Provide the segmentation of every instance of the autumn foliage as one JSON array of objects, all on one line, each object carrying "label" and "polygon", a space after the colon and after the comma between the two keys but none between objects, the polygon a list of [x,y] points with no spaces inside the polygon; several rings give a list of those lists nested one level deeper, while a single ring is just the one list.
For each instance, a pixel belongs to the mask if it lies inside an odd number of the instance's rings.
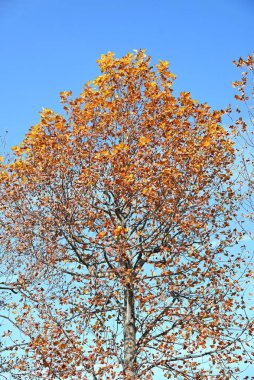
[{"label": "autumn foliage", "polygon": [[[252,356],[248,340],[252,332],[252,325],[245,312],[244,300],[241,296],[243,277],[238,281],[244,260],[238,251],[229,249],[235,242],[237,232],[232,229],[231,221],[236,211],[236,204],[231,182],[231,167],[234,160],[234,149],[228,134],[221,124],[222,111],[212,111],[209,106],[192,99],[190,93],[182,92],[177,96],[173,94],[172,86],[175,76],[169,71],[167,62],[160,61],[154,69],[143,50],[117,60],[112,52],[102,56],[98,63],[102,74],[91,83],[87,83],[79,97],[73,100],[70,92],[62,92],[63,116],[44,108],[39,123],[32,127],[21,144],[13,149],[16,157],[7,164],[2,164],[1,177],[1,222],[2,262],[11,284],[18,292],[10,306],[17,311],[10,318],[25,345],[18,348],[16,369],[24,378],[35,379],[101,380],[108,379],[153,379],[156,373],[161,378],[184,379],[230,379],[237,375],[240,360],[251,362]],[[246,269],[245,276],[251,277],[251,272]]]}]

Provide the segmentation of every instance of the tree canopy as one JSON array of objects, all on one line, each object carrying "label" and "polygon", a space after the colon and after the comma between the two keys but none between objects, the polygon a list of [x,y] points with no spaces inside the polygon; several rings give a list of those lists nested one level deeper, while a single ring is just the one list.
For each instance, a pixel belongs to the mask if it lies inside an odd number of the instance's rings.
[{"label": "tree canopy", "polygon": [[228,133],[222,126],[221,119],[224,111],[213,110],[207,105],[194,100],[187,91],[175,96],[172,87],[175,76],[168,70],[168,63],[163,61],[152,67],[150,58],[142,50],[117,59],[112,52],[102,56],[98,63],[102,74],[91,83],[87,83],[79,97],[73,99],[71,92],[62,92],[63,115],[58,114],[49,109],[43,109],[39,123],[31,128],[21,144],[13,148],[16,158],[1,167],[1,223],[2,263],[11,285],[18,293],[9,305],[18,312],[9,317],[21,337],[12,336],[23,345],[18,348],[16,369],[27,379],[113,379],[153,379],[156,373],[171,379],[230,379],[237,375],[240,361],[252,362],[249,339],[252,333],[252,323],[246,314],[244,300],[241,294],[246,280],[252,274],[248,269],[242,274],[241,269],[245,262],[241,252],[230,250],[237,237],[231,221],[236,212],[237,202],[232,189],[232,165],[234,161],[234,149]]}]

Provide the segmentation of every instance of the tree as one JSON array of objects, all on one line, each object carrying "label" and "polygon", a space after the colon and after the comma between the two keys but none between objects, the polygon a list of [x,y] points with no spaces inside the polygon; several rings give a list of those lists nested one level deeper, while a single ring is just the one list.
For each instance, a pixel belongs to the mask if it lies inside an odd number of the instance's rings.
[{"label": "tree", "polygon": [[152,379],[156,371],[166,378],[183,379],[235,379],[242,359],[247,363],[252,361],[249,341],[253,324],[247,317],[241,291],[251,272],[241,273],[244,260],[239,252],[230,250],[237,236],[230,222],[236,211],[234,194],[231,187],[231,167],[234,161],[234,150],[228,134],[221,124],[222,111],[212,111],[207,104],[200,104],[191,98],[190,93],[182,92],[177,96],[173,95],[172,84],[175,76],[168,70],[168,62],[159,61],[155,71],[143,50],[116,60],[111,52],[98,61],[102,74],[92,83],[86,84],[80,96],[72,100],[70,92],[60,93],[64,114],[60,115],[48,109],[42,110],[40,122],[31,128],[21,145],[13,148],[16,157],[8,164],[2,164],[1,179],[1,220],[2,262],[19,291],[19,296],[11,306],[19,311],[12,317],[27,345],[16,369],[23,371],[23,378],[40,379]]}]

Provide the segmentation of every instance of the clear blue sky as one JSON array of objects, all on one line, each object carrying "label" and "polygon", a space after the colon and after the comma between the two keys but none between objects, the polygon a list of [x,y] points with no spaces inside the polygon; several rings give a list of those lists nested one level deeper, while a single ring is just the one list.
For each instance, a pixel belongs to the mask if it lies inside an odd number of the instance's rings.
[{"label": "clear blue sky", "polygon": [[90,0],[0,0],[0,44],[1,48],[0,71],[1,80],[0,103],[0,135],[8,129],[8,146],[15,145],[21,141],[29,127],[38,121],[38,113],[43,106],[59,110],[59,91],[72,89],[77,96],[86,81],[94,78],[98,73],[96,61],[103,52],[114,51],[119,56],[134,49],[145,48],[154,61],[165,59],[170,62],[172,71],[177,75],[176,89],[190,91],[195,99],[206,101],[213,107],[223,108],[232,100],[233,94],[231,83],[238,74],[231,61],[252,52],[254,47],[254,0],[246,0]]}]

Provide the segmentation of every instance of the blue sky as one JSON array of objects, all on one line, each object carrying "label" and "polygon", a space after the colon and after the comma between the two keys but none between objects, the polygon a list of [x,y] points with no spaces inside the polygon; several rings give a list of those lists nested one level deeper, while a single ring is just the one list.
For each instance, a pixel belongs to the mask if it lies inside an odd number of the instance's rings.
[{"label": "blue sky", "polygon": [[38,113],[42,107],[49,107],[59,111],[59,91],[72,90],[78,95],[84,83],[99,74],[96,61],[103,52],[114,51],[119,57],[132,49],[146,48],[154,63],[159,59],[165,59],[170,62],[172,71],[177,75],[176,90],[190,91],[195,99],[206,101],[213,107],[222,108],[232,101],[234,95],[230,84],[239,74],[232,64],[232,60],[248,54],[253,50],[254,32],[253,22],[254,14],[254,2],[250,0],[156,0],[0,0],[0,43],[1,49],[0,72],[1,80],[0,103],[0,135],[8,130],[7,147],[20,143],[29,127],[38,121]]},{"label": "blue sky", "polygon": [[207,101],[213,108],[223,108],[233,101],[234,91],[231,86],[231,82],[239,77],[239,72],[231,62],[241,56],[245,56],[254,50],[254,0],[61,0],[0,0],[0,44],[1,48],[0,71],[1,82],[0,97],[0,137],[7,131],[7,148],[20,143],[31,125],[35,124],[39,118],[38,112],[45,106],[60,111],[59,102],[59,92],[65,90],[73,90],[74,94],[78,95],[84,83],[95,78],[99,73],[96,61],[104,52],[114,51],[118,57],[134,49],[145,48],[155,64],[158,59],[169,60],[172,72],[177,75],[175,87],[177,91],[190,91],[193,97],[202,102]]}]

